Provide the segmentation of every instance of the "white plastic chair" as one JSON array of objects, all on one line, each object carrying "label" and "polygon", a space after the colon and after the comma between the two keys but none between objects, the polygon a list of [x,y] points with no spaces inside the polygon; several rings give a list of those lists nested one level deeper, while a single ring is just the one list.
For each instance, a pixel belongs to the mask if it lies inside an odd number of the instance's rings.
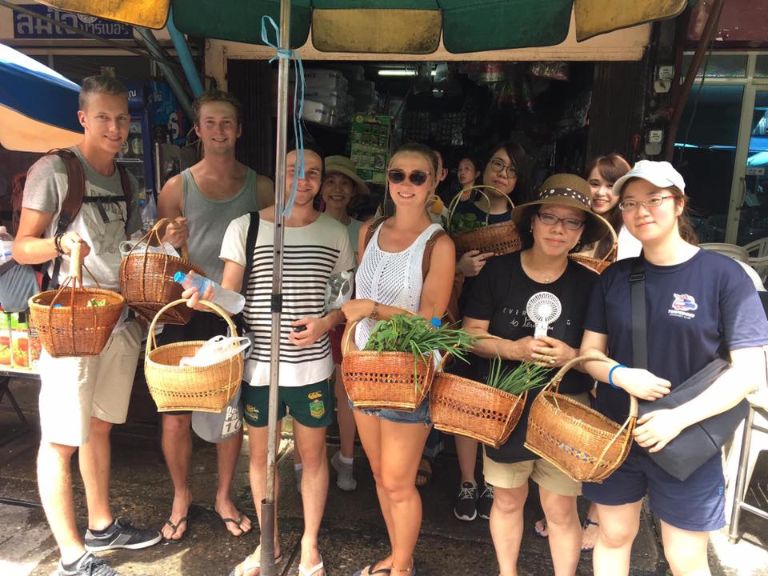
[{"label": "white plastic chair", "polygon": [[742,247],[748,254],[748,259],[747,263],[754,269],[765,283],[768,279],[768,236],[749,243]]},{"label": "white plastic chair", "polygon": [[749,262],[749,255],[745,248],[737,245],[725,243],[701,243],[700,248],[719,253],[730,257],[742,262],[747,263]]}]

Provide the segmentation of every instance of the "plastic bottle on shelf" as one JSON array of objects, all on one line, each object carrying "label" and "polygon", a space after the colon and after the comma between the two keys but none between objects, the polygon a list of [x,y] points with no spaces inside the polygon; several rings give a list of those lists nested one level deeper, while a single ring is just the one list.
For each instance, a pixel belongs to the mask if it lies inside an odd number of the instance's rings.
[{"label": "plastic bottle on shelf", "polygon": [[6,262],[12,258],[12,252],[13,242],[14,238],[8,232],[6,226],[0,226],[0,263]]},{"label": "plastic bottle on shelf", "polygon": [[180,284],[185,288],[190,288],[195,287],[202,297],[209,285],[213,287],[213,296],[210,301],[218,305],[231,314],[237,314],[242,311],[245,304],[245,299],[242,294],[226,289],[215,282],[194,272],[187,273],[181,272],[176,272],[174,276],[174,281]]}]

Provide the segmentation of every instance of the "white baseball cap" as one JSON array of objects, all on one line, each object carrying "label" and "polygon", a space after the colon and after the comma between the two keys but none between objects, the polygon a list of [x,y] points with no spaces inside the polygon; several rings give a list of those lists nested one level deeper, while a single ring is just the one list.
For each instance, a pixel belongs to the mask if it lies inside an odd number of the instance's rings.
[{"label": "white baseball cap", "polygon": [[624,184],[629,180],[633,178],[639,178],[647,181],[659,188],[666,188],[673,186],[677,188],[684,193],[685,187],[685,183],[682,176],[669,162],[663,161],[659,162],[646,160],[639,160],[631,170],[615,182],[612,190],[614,195],[621,195],[621,191]]}]

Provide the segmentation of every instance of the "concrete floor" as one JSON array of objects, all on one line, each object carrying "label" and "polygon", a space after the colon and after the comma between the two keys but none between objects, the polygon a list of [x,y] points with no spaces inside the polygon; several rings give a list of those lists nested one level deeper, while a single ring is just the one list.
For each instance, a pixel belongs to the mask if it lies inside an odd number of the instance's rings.
[{"label": "concrete floor", "polygon": [[[11,387],[31,425],[25,428],[19,424],[6,399],[0,407],[0,576],[48,576],[53,570],[59,557],[39,503],[35,475],[35,453],[38,440],[36,398],[37,384],[27,381],[13,381]],[[201,441],[195,443],[191,481],[195,504],[190,512],[188,536],[179,544],[159,545],[139,552],[119,551],[105,554],[122,575],[224,576],[254,548],[258,541],[257,530],[239,539],[230,536],[213,509],[216,465],[214,447]],[[425,515],[415,557],[420,576],[445,574],[495,576],[498,571],[486,521],[460,522],[453,517],[452,504],[459,478],[455,457],[444,453],[435,464],[432,483],[422,491]],[[156,426],[145,418],[129,418],[129,424],[116,428],[114,435],[112,495],[114,514],[129,517],[136,525],[160,527],[170,510],[170,485],[158,445]],[[321,535],[321,548],[329,576],[349,576],[357,569],[386,554],[386,533],[378,510],[371,473],[363,457],[356,459],[357,492],[344,494],[335,486],[333,475]],[[732,546],[722,532],[713,534],[710,559],[714,575],[768,576],[768,522],[745,516],[747,538]],[[279,573],[284,576],[297,574],[299,543],[302,526],[301,502],[295,488],[290,438],[283,439],[279,464],[281,499],[279,512],[284,558]],[[632,576],[667,574],[653,520],[643,513],[641,531],[633,549]],[[547,541],[534,536],[532,512],[527,509],[525,531],[519,566],[521,576],[553,574]],[[255,518],[247,477],[247,452],[244,446],[235,481],[236,500],[243,511]],[[86,520],[82,488],[75,470],[78,523],[85,529]],[[578,570],[580,576],[592,574],[589,554],[584,554]],[[329,457],[336,448],[329,446]]]}]

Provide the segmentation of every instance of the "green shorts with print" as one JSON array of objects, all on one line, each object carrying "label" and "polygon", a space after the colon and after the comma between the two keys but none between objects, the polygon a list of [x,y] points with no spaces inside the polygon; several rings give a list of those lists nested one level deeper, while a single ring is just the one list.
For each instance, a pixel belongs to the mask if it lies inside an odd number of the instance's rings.
[{"label": "green shorts with print", "polygon": [[[289,412],[294,420],[307,427],[317,428],[329,426],[333,420],[334,398],[332,386],[327,379],[316,383],[298,387],[280,387],[278,395],[278,420],[282,419]],[[269,386],[251,386],[244,381],[241,390],[242,400],[244,407],[244,418],[248,425],[255,427],[267,427],[268,419]]]}]

